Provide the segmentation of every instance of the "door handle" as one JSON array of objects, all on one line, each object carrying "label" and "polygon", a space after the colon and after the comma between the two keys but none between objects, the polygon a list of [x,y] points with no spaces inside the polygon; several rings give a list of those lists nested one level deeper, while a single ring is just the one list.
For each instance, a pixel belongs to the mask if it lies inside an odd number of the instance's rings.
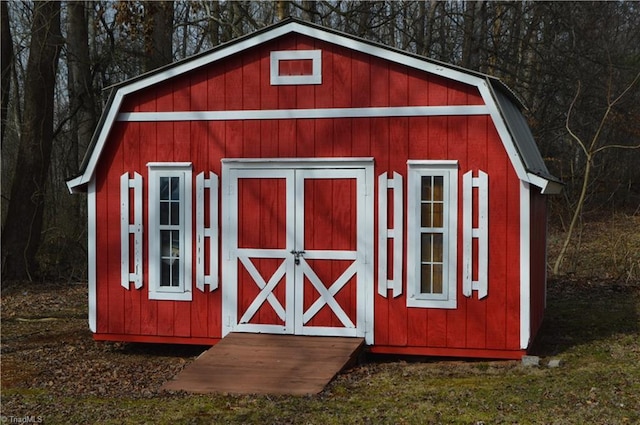
[{"label": "door handle", "polygon": [[300,257],[304,255],[305,253],[305,251],[299,251],[293,250],[289,252],[294,255],[294,261],[295,265],[299,265],[300,263]]}]

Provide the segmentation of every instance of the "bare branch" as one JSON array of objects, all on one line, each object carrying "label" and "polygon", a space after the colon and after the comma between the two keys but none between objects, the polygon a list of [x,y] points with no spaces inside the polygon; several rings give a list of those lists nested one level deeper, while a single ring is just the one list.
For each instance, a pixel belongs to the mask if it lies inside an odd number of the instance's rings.
[{"label": "bare branch", "polygon": [[636,149],[640,149],[640,144],[636,145],[619,145],[616,144],[612,145],[608,145],[602,146],[592,152],[592,156],[602,151],[609,149],[629,149],[631,150]]},{"label": "bare branch", "polygon": [[571,137],[572,137],[581,148],[587,157],[589,157],[589,153],[586,148],[586,147],[580,138],[571,130],[569,121],[574,107],[580,94],[581,88],[581,83],[582,82],[578,81],[578,86],[574,97],[570,105],[568,110],[566,119],[565,124],[566,129]]}]

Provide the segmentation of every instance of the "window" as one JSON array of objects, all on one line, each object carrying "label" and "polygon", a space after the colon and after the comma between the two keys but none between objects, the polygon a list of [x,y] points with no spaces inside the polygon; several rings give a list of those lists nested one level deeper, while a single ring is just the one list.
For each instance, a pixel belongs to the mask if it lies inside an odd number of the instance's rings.
[{"label": "window", "polygon": [[458,161],[408,161],[408,219],[407,223],[408,259],[407,274],[408,286],[407,306],[414,307],[456,308],[456,287],[457,275],[456,271],[457,187]]},{"label": "window", "polygon": [[161,300],[191,300],[191,213],[192,207],[191,203],[192,181],[190,163],[148,163],[149,176],[149,298]]},{"label": "window", "polygon": [[285,51],[272,51],[270,54],[270,81],[271,85],[315,85],[323,83],[321,73],[322,67],[321,63],[322,55],[320,50],[287,50]]}]

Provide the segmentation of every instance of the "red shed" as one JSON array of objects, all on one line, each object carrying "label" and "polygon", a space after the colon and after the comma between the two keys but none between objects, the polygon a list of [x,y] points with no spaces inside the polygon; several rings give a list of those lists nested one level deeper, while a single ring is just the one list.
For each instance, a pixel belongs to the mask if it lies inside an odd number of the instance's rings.
[{"label": "red shed", "polygon": [[541,323],[545,301],[546,195],[559,192],[561,184],[547,171],[515,96],[497,79],[299,21],[288,20],[119,85],[113,91],[78,176],[67,181],[71,192],[87,192],[89,239],[89,324],[96,340],[214,344],[230,332],[246,332],[363,337],[372,352],[517,359],[526,352]]}]

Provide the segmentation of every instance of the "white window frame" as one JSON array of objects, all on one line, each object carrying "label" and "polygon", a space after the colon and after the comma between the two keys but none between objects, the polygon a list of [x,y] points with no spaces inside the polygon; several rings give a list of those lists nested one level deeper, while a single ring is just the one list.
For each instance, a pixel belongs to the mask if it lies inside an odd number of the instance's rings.
[{"label": "white window frame", "polygon": [[[431,160],[409,160],[407,164],[408,168],[407,199],[407,307],[453,309],[457,308],[457,247],[458,189],[458,161],[452,160],[435,161]],[[443,176],[444,223],[443,242],[443,294],[426,294],[421,292],[421,236],[423,232],[421,225],[421,182],[423,176]]]},{"label": "white window frame", "polygon": [[[149,237],[149,299],[158,300],[191,301],[192,297],[192,171],[192,163],[174,162],[165,162],[161,163],[148,163],[149,181],[148,199]],[[160,194],[159,182],[161,177],[179,177],[181,184],[181,192],[183,196],[180,200],[180,253],[183,254],[179,272],[180,281],[178,287],[160,287],[161,266],[160,251],[161,247],[160,232],[160,211],[158,207]]]},{"label": "white window frame", "polygon": [[[270,54],[270,81],[271,85],[318,85],[322,83],[322,63],[321,65],[322,54],[322,50],[287,50],[285,51],[272,51]],[[312,60],[312,74],[308,75],[280,75],[280,61],[284,60]]]}]

